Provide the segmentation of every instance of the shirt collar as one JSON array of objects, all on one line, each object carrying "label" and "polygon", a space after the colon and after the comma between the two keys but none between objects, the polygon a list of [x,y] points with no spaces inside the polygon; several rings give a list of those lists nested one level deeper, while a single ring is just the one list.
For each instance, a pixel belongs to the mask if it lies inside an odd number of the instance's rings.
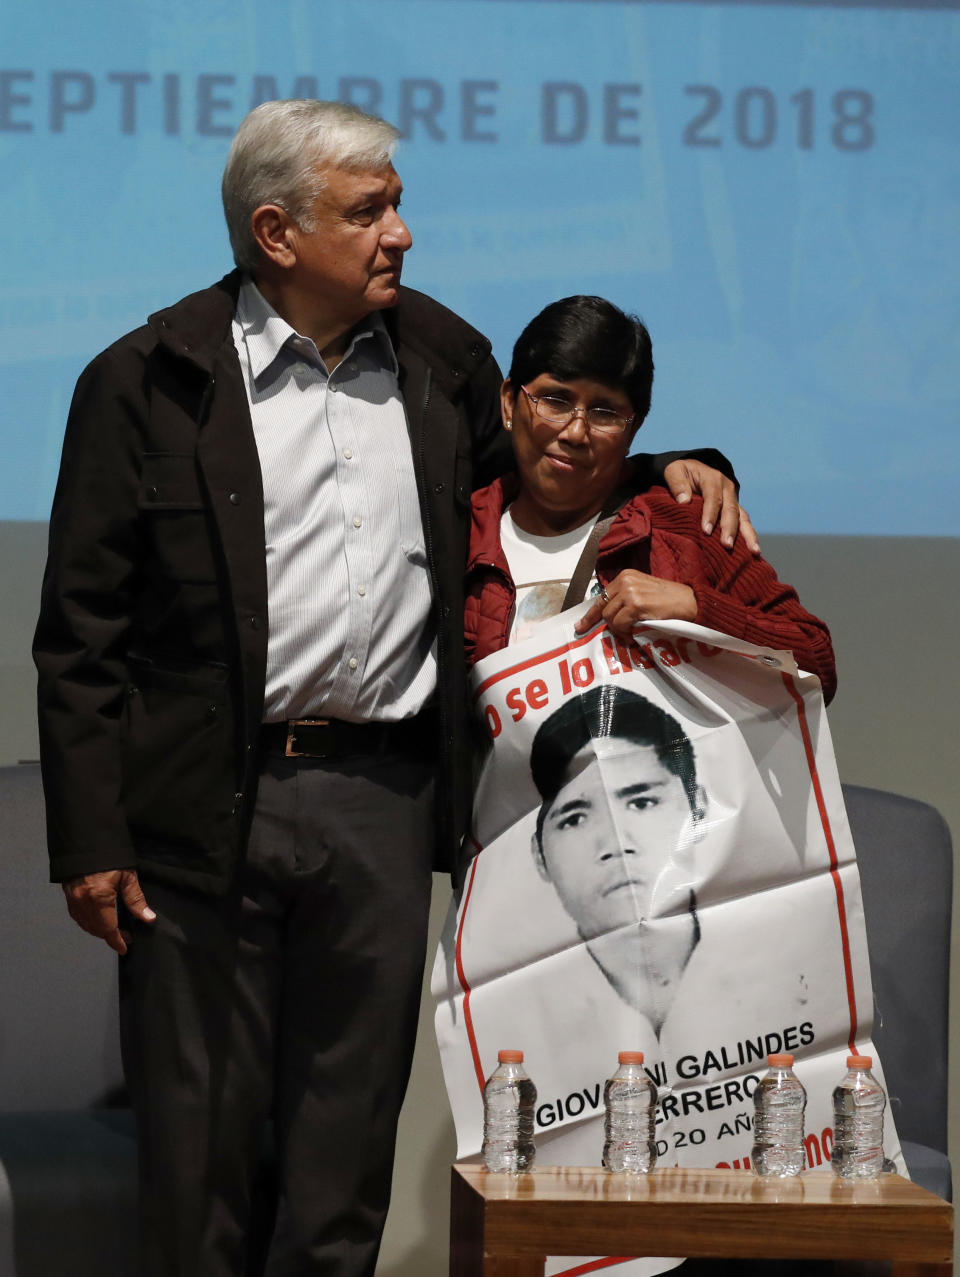
[{"label": "shirt collar", "polygon": [[[286,348],[322,365],[322,360],[312,340],[297,333],[295,329],[275,311],[259,290],[252,278],[246,275],[240,289],[236,309],[236,317],[246,346],[250,369],[254,381],[258,381]],[[366,343],[371,359],[395,375],[399,372],[396,356],[385,325],[379,312],[371,312],[355,330],[344,356],[344,363],[359,345]]]}]

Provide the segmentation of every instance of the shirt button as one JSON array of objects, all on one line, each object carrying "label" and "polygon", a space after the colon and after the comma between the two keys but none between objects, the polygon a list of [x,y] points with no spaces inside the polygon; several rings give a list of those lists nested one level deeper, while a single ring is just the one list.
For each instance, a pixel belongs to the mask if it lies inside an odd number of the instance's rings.
[{"label": "shirt button", "polygon": [[348,448],[343,450],[343,454],[344,458],[348,460],[352,459],[353,455],[352,450]]},{"label": "shirt button", "polygon": [[351,657],[348,662],[348,666],[352,671],[357,669],[359,663],[356,657]]},{"label": "shirt button", "polygon": [[240,504],[241,500],[241,495],[237,492],[231,492],[229,496],[229,500],[231,504],[235,506]]},{"label": "shirt button", "polygon": [[362,525],[362,519],[359,515],[355,515],[353,519],[353,526],[356,528],[360,528]]},{"label": "shirt button", "polygon": [[361,597],[365,596],[366,592],[366,586],[362,584],[358,586],[358,593]]}]

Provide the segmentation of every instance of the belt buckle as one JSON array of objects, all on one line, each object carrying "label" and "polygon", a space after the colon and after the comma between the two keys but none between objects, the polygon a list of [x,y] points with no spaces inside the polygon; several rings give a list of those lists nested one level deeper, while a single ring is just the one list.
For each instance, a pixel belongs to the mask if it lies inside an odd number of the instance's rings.
[{"label": "belt buckle", "polygon": [[330,720],[314,718],[305,718],[287,721],[287,734],[284,752],[286,757],[293,758],[307,756],[320,757],[323,755],[309,755],[307,751],[294,749],[294,742],[298,728],[306,726],[328,726]]}]

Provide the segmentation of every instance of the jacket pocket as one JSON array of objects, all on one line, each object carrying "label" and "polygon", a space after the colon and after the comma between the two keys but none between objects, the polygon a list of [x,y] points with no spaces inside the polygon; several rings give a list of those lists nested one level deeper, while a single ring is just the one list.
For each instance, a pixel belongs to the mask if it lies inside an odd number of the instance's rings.
[{"label": "jacket pocket", "polygon": [[142,460],[141,480],[138,495],[138,507],[146,528],[151,548],[161,574],[182,583],[211,583],[215,578],[215,566],[213,550],[214,522],[203,493],[195,457],[189,454],[169,453],[144,453]]},{"label": "jacket pocket", "polygon": [[130,679],[122,727],[122,803],[137,851],[146,858],[221,877],[227,872],[236,844],[234,718],[227,666],[211,663],[164,664],[133,656],[129,661]]}]

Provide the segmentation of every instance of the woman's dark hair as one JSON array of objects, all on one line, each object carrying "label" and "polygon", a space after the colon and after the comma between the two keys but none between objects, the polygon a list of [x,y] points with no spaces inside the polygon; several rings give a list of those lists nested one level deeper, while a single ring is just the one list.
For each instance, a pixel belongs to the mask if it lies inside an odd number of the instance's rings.
[{"label": "woman's dark hair", "polygon": [[654,368],[650,335],[643,323],[608,301],[596,296],[579,295],[562,299],[547,306],[524,328],[514,347],[509,380],[515,392],[541,374],[548,373],[560,380],[590,379],[624,390],[636,413],[636,427],[640,425],[649,411]]}]

